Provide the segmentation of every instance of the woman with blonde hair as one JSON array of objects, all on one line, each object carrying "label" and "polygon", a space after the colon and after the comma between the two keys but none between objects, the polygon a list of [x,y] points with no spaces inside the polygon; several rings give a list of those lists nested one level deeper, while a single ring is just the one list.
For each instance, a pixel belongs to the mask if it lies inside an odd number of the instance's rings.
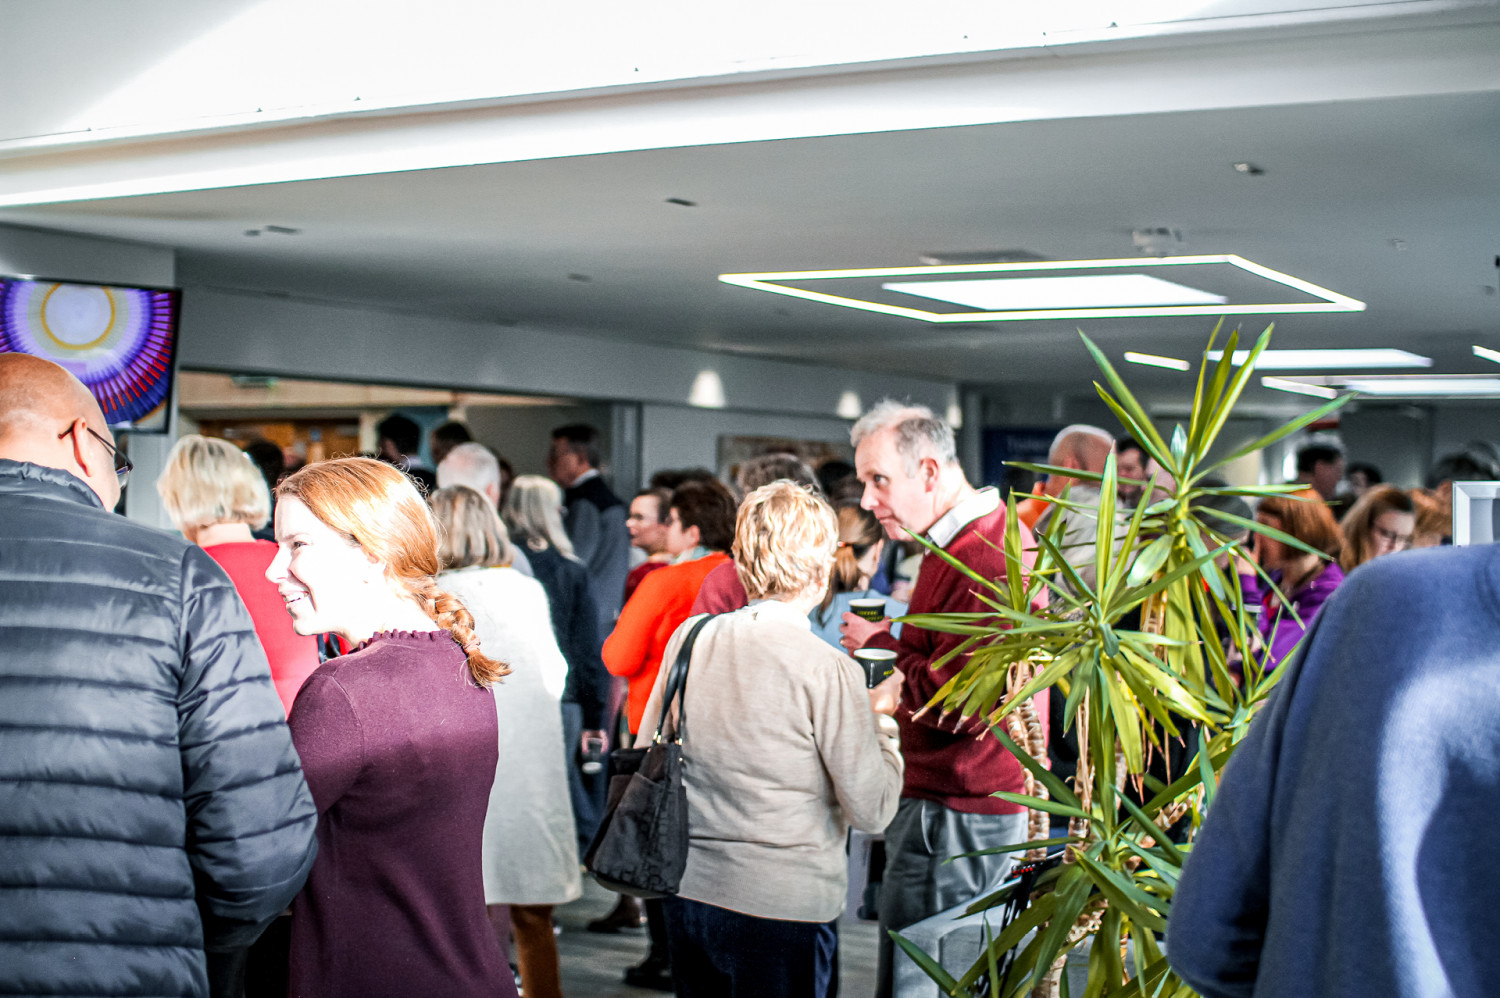
[{"label": "woman with blonde hair", "polygon": [[[836,921],[845,903],[847,869],[844,848],[848,828],[880,832],[896,812],[904,774],[894,717],[902,680],[899,671],[871,690],[855,661],[811,635],[808,614],[824,596],[838,536],[834,513],[822,499],[786,480],[752,491],[739,511],[733,539],[734,559],[750,605],[710,620],[695,639],[681,711],[690,843],[679,894],[663,901],[676,995],[682,998],[826,996],[836,988]],[[638,744],[650,740],[660,714],[668,669],[662,669],[647,704]],[[674,661],[685,634],[699,618],[691,618],[671,636],[664,659]]]},{"label": "woman with blonde hair", "polygon": [[[587,570],[575,556],[561,521],[562,491],[554,482],[540,475],[523,475],[515,479],[504,507],[514,540],[526,548],[535,577],[547,593],[553,630],[568,666],[567,686],[563,698],[567,752],[565,757],[572,761],[584,739],[600,745],[605,743],[606,716],[610,710],[613,682],[603,663],[596,605]],[[593,800],[576,766],[570,765],[569,775],[580,849],[585,848],[595,832],[603,800]]]},{"label": "woman with blonde hair", "polygon": [[186,539],[201,546],[225,571],[250,614],[259,641],[266,654],[275,688],[288,715],[302,682],[320,665],[316,638],[295,633],[275,588],[264,576],[278,549],[273,542],[255,539],[252,532],[263,527],[270,517],[271,501],[263,476],[249,457],[231,442],[189,433],[177,441],[155,486],[173,523]]},{"label": "woman with blonde hair", "polygon": [[1343,519],[1341,526],[1344,537],[1344,546],[1339,565],[1346,574],[1374,558],[1406,549],[1412,546],[1416,517],[1412,499],[1401,489],[1384,483],[1367,487]]},{"label": "woman with blonde hair", "polygon": [[529,548],[543,549],[550,546],[566,558],[576,559],[573,547],[562,522],[562,492],[555,482],[540,475],[523,475],[515,479],[507,496],[504,507],[505,514],[518,536],[523,536]]},{"label": "woman with blonde hair", "polygon": [[516,959],[527,998],[559,998],[561,991],[552,908],[581,896],[577,842],[564,759],[561,701],[569,669],[552,630],[547,595],[540,583],[511,567],[510,545],[503,522],[484,495],[466,486],[440,488],[429,500],[442,534],[439,555],[445,569],[438,581],[470,609],[483,647],[504,657],[511,670],[495,702],[499,729],[499,765],[489,797],[483,852],[485,900],[497,929],[503,933],[508,905],[510,931],[514,934]]},{"label": "woman with blonde hair", "polygon": [[[837,503],[838,542],[829,576],[829,584],[822,601],[810,614],[814,633],[835,648],[842,648],[840,626],[844,613],[850,611],[852,599],[881,596],[870,591],[870,580],[878,568],[885,544],[885,531],[873,513],[862,508],[856,500]],[[886,617],[900,617],[908,611],[907,602],[884,597]],[[901,624],[892,624],[892,635],[899,637]]]},{"label": "woman with blonde hair", "polygon": [[482,856],[483,829],[498,761],[497,715],[491,687],[509,670],[483,651],[470,611],[439,583],[438,538],[433,518],[412,482],[399,469],[369,458],[347,458],[309,465],[279,484],[275,521],[279,551],[266,574],[279,590],[298,634],[338,633],[353,649],[328,661],[309,677],[294,705],[288,724],[319,814],[317,860],[292,909],[289,996],[515,995],[514,982],[485,914]]}]

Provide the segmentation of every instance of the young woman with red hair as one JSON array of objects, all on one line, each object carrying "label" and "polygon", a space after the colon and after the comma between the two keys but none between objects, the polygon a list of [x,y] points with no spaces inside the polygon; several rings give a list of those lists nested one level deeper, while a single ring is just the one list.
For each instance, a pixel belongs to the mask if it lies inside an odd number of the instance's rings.
[{"label": "young woman with red hair", "polygon": [[1345,575],[1337,562],[1344,542],[1337,522],[1324,502],[1287,496],[1273,496],[1263,499],[1256,512],[1256,520],[1299,541],[1314,551],[1305,550],[1264,534],[1255,533],[1253,556],[1276,588],[1267,587],[1250,566],[1242,566],[1241,583],[1247,603],[1260,606],[1259,629],[1271,653],[1267,668],[1275,668],[1290,656],[1325,601],[1342,582]]},{"label": "young woman with red hair", "polygon": [[268,570],[300,634],[337,633],[353,647],[348,654],[329,660],[305,681],[288,720],[318,812],[318,857],[292,909],[289,996],[515,995],[514,982],[486,916],[481,860],[483,829],[498,758],[497,715],[491,687],[508,669],[482,652],[468,609],[438,586],[438,539],[428,508],[408,478],[390,464],[353,457],[310,465],[280,484],[274,522],[279,551]]}]

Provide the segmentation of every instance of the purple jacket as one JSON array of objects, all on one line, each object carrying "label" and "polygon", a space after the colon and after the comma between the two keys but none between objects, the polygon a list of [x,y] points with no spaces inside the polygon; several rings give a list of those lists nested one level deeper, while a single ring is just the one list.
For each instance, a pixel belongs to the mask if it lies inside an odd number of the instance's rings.
[{"label": "purple jacket", "polygon": [[[1258,575],[1240,575],[1241,587],[1247,605],[1260,607],[1259,630],[1271,653],[1270,667],[1275,668],[1287,659],[1323,605],[1344,580],[1344,572],[1336,562],[1326,563],[1321,572],[1287,597],[1295,612],[1295,617],[1261,580]],[[1283,574],[1278,570],[1270,573],[1272,579],[1279,585]]]}]

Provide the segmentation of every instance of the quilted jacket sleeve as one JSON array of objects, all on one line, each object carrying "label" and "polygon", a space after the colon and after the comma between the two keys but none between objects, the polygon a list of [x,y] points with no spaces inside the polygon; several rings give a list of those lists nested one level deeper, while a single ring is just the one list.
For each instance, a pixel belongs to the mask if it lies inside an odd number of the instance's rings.
[{"label": "quilted jacket sleeve", "polygon": [[181,636],[184,660],[177,707],[187,819],[187,848],[204,925],[205,947],[212,952],[247,945],[288,905],[306,879],[315,854],[315,810],[253,625],[230,580],[203,550],[193,546],[185,553],[182,568]]}]

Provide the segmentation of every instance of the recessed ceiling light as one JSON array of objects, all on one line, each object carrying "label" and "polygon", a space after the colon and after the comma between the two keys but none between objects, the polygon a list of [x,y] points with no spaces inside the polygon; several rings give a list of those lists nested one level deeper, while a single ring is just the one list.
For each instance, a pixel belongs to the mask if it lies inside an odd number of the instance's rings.
[{"label": "recessed ceiling light", "polygon": [[[1365,303],[1233,255],[1154,258],[998,263],[915,268],[883,268],[762,273],[720,274],[719,281],[737,286],[844,307],[938,323],[962,323],[1057,319],[1077,320],[1086,318],[1282,314],[1364,311]],[[936,274],[1003,274],[1117,270],[1127,272],[1146,268],[1203,266],[1224,264],[1319,300],[1312,302],[1289,302],[1229,304],[1218,301],[1198,304],[1051,308],[957,312],[938,312],[840,295],[782,283],[896,277],[931,277]]]},{"label": "recessed ceiling light", "polygon": [[1500,377],[1455,375],[1445,376],[1377,376],[1339,379],[1341,387],[1370,395],[1415,397],[1500,396]]},{"label": "recessed ceiling light", "polygon": [[1192,365],[1186,360],[1128,351],[1123,354],[1125,360],[1132,363],[1181,371],[1188,371]]},{"label": "recessed ceiling light", "polygon": [[1141,307],[1145,306],[1223,304],[1227,298],[1146,275],[1133,274],[1086,276],[1014,278],[983,280],[892,282],[881,284],[884,289],[992,311]]},{"label": "recessed ceiling light", "polygon": [[[1260,370],[1320,370],[1417,367],[1431,367],[1433,362],[1430,358],[1394,348],[1341,348],[1335,349],[1269,350],[1261,352],[1255,367]],[[1249,357],[1249,350],[1234,351],[1232,362],[1236,365],[1243,365]],[[1217,361],[1222,357],[1222,351],[1211,351],[1208,355],[1210,360]]]},{"label": "recessed ceiling light", "polygon": [[1500,352],[1489,348],[1478,345],[1473,345],[1472,350],[1474,355],[1500,364]]},{"label": "recessed ceiling light", "polygon": [[1500,397],[1500,377],[1477,375],[1367,375],[1306,378],[1263,378],[1262,383],[1268,387],[1329,397],[1341,390],[1388,398]]},{"label": "recessed ceiling light", "polygon": [[1330,399],[1337,397],[1338,393],[1335,389],[1315,384],[1273,377],[1264,377],[1260,380],[1263,386],[1272,389]]}]

